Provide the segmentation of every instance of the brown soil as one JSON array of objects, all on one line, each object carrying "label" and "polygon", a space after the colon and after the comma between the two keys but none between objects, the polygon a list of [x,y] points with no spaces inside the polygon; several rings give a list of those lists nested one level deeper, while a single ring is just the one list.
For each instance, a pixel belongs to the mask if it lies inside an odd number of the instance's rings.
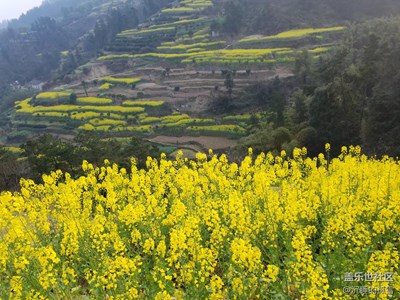
[{"label": "brown soil", "polygon": [[207,136],[196,136],[198,137],[184,136],[180,137],[174,136],[158,136],[148,140],[156,143],[164,145],[181,146],[187,147],[197,151],[207,151],[208,149],[221,150],[227,149],[237,144],[238,140],[221,137]]}]

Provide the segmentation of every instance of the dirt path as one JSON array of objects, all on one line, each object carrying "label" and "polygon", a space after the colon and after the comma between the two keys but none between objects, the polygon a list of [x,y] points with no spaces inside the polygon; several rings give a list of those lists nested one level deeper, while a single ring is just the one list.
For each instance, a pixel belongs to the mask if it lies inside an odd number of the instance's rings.
[{"label": "dirt path", "polygon": [[208,149],[221,150],[229,148],[237,144],[238,140],[221,137],[207,136],[196,136],[198,137],[184,136],[180,137],[174,136],[158,136],[148,140],[149,141],[164,145],[183,146],[191,148],[197,151],[207,151]]}]

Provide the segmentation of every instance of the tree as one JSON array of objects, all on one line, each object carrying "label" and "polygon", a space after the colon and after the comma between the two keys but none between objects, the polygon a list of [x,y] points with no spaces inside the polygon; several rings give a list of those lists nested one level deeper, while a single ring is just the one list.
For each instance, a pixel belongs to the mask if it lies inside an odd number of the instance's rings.
[{"label": "tree", "polygon": [[225,79],[224,84],[227,89],[229,97],[231,98],[234,85],[233,72],[231,71],[227,71],[225,75]]},{"label": "tree", "polygon": [[296,52],[295,57],[294,69],[294,73],[298,79],[300,83],[300,84],[304,85],[308,83],[308,80],[311,75],[311,68],[312,58],[308,50],[304,48],[301,52]]},{"label": "tree", "polygon": [[88,97],[87,86],[87,85],[86,81],[81,81],[81,84],[84,90],[86,97]]},{"label": "tree", "polygon": [[280,80],[279,76],[276,76],[270,88],[270,97],[271,109],[275,114],[275,126],[280,127],[284,125],[284,117],[283,113],[285,108],[286,100],[285,96],[284,87],[281,80]]},{"label": "tree", "polygon": [[69,99],[69,104],[74,105],[76,104],[77,100],[77,95],[75,93],[71,93]]},{"label": "tree", "polygon": [[243,17],[242,8],[239,2],[233,1],[227,1],[225,7],[225,18],[223,26],[224,31],[228,33],[228,34],[235,35],[239,33],[241,29],[242,25]]},{"label": "tree", "polygon": [[66,143],[55,137],[49,134],[45,134],[36,139],[27,141],[27,142],[21,146],[24,151],[24,155],[27,159],[31,170],[31,176],[34,180],[41,181],[41,174],[46,174],[56,170],[62,170],[71,173],[75,172],[74,165],[78,164],[73,158],[73,145]]},{"label": "tree", "polygon": [[107,38],[107,26],[104,20],[103,19],[99,19],[101,20],[97,21],[93,30],[94,41],[96,46],[96,49],[102,49],[106,44],[108,39]]},{"label": "tree", "polygon": [[304,128],[298,132],[296,138],[300,145],[306,147],[310,156],[314,156],[319,154],[321,150],[321,144],[319,143],[318,134],[315,128],[309,126],[309,127]]},{"label": "tree", "polygon": [[308,105],[307,107],[308,97],[304,95],[303,91],[299,89],[298,89],[292,94],[291,99],[292,104],[293,102],[293,108],[291,117],[293,122],[293,123],[298,124],[305,122],[308,120]]},{"label": "tree", "polygon": [[272,133],[272,135],[274,147],[277,150],[281,150],[284,143],[289,143],[291,140],[292,139],[290,131],[287,128],[283,127],[277,127]]}]

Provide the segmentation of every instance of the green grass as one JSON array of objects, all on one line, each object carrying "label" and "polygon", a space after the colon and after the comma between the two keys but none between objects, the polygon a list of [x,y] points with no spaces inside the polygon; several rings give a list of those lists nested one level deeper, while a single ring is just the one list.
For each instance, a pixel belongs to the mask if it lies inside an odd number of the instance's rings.
[{"label": "green grass", "polygon": [[283,32],[273,36],[268,36],[256,38],[247,38],[239,40],[239,44],[253,43],[256,42],[263,42],[277,40],[287,40],[299,38],[314,34],[321,33],[337,32],[342,31],[346,29],[346,27],[340,26],[336,26],[338,27],[320,28],[314,28],[296,29]]},{"label": "green grass", "polygon": [[148,125],[143,125],[139,126],[116,127],[116,131],[126,131],[134,133],[145,134],[149,134],[153,132],[152,126]]},{"label": "green grass", "polygon": [[176,8],[169,8],[161,10],[161,13],[168,14],[178,14],[193,13],[199,11],[199,9],[197,9],[190,7],[178,7]]},{"label": "green grass", "polygon": [[117,55],[110,55],[97,58],[100,60],[123,58],[149,58],[164,59],[177,60],[183,63],[199,62],[208,63],[242,63],[261,62],[271,60],[271,54],[278,54],[282,51],[293,50],[289,48],[266,48],[264,49],[230,49],[212,50],[189,53],[148,53],[132,55],[127,54]]},{"label": "green grass", "polygon": [[172,46],[166,45],[157,47],[157,50],[162,51],[172,52],[175,51],[187,51],[194,48],[202,48],[206,49],[213,48],[218,48],[222,47],[226,45],[226,41],[219,41],[215,42],[204,42],[189,44],[181,44]]},{"label": "green grass", "polygon": [[122,32],[117,35],[121,37],[127,36],[140,35],[147,35],[157,33],[157,34],[160,33],[172,32],[176,30],[176,28],[174,27],[160,27],[162,28],[146,29],[140,30],[134,29],[122,31]]},{"label": "green grass", "polygon": [[186,114],[175,114],[166,116],[160,118],[162,124],[175,123],[181,120],[186,119],[190,119],[190,116]]},{"label": "green grass", "polygon": [[121,125],[126,125],[126,121],[120,120],[111,119],[103,118],[97,118],[89,120],[89,123],[95,126],[102,125],[110,125],[114,126]]},{"label": "green grass", "polygon": [[207,19],[203,18],[197,18],[195,19],[186,19],[180,20],[173,22],[169,23],[165,23],[161,25],[154,25],[150,26],[148,30],[159,29],[166,28],[170,28],[174,27],[178,25],[184,25],[200,23],[204,23],[208,21]]},{"label": "green grass", "polygon": [[223,121],[226,122],[230,122],[228,123],[235,122],[249,122],[251,118],[251,115],[249,114],[244,114],[240,115],[228,116],[223,117]]},{"label": "green grass", "polygon": [[228,125],[221,125],[199,126],[191,126],[187,128],[188,132],[195,134],[215,135],[220,136],[243,136],[246,134],[246,130],[242,127],[237,125],[226,124]]}]

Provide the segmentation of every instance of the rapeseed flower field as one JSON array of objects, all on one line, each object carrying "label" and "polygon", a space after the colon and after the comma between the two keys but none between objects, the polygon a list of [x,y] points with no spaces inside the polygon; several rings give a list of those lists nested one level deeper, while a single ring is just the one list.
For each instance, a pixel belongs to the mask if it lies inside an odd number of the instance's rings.
[{"label": "rapeseed flower field", "polygon": [[43,177],[43,184],[37,184],[30,180],[22,180],[20,193],[3,192],[0,197],[0,299],[78,299],[84,296],[93,299],[358,299],[360,295],[351,295],[348,288],[392,288],[393,294],[365,295],[373,299],[399,299],[400,195],[400,165],[397,159],[386,157],[379,159],[362,155],[360,147],[343,147],[341,155],[332,159],[328,144],[325,153],[309,159],[306,149],[295,149],[291,157],[283,151],[280,155],[264,154],[254,156],[251,149],[241,163],[229,162],[226,155],[198,154],[196,160],[184,159],[179,152],[175,160],[168,160],[164,154],[160,159],[148,157],[146,170],[138,170],[134,159],[130,170],[121,169],[105,160],[103,167],[95,167],[84,160],[82,167],[86,175],[75,179],[59,170]]},{"label": "rapeseed flower field", "polygon": [[65,97],[69,97],[70,95],[70,93],[66,92],[42,92],[35,97],[38,99],[56,99]]},{"label": "rapeseed flower field", "polygon": [[273,36],[269,36],[254,38],[246,38],[239,41],[239,43],[243,43],[264,42],[270,40],[274,40],[293,39],[315,34],[322,33],[338,32],[342,31],[346,29],[346,27],[340,26],[336,26],[338,27],[320,28],[313,28],[295,29],[279,33],[279,34]]}]

